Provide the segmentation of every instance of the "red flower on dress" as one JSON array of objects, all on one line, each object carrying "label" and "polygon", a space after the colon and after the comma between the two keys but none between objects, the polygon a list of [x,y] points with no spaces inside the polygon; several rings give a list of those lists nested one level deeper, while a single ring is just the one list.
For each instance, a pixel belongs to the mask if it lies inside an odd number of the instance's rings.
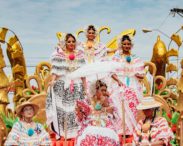
[{"label": "red flower on dress", "polygon": [[130,108],[133,108],[135,106],[133,102],[130,102],[129,105]]}]

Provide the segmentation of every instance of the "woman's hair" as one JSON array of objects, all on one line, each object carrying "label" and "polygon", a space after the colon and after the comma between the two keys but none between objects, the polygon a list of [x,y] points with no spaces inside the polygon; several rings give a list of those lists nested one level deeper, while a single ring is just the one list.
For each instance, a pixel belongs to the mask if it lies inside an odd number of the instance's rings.
[{"label": "woman's hair", "polygon": [[95,29],[94,25],[89,25],[87,29],[87,33],[89,30],[94,30],[92,31],[96,32],[96,27]]},{"label": "woman's hair", "polygon": [[105,86],[107,89],[107,87],[106,83],[102,82],[101,80],[97,80],[96,83],[96,90],[101,89],[99,88]]},{"label": "woman's hair", "polygon": [[121,42],[126,41],[124,40],[129,40],[127,41],[132,42],[131,38],[127,35],[125,35],[121,38]]},{"label": "woman's hair", "polygon": [[70,33],[68,33],[65,37],[65,41],[67,41],[71,36],[76,42],[76,40],[75,36]]}]

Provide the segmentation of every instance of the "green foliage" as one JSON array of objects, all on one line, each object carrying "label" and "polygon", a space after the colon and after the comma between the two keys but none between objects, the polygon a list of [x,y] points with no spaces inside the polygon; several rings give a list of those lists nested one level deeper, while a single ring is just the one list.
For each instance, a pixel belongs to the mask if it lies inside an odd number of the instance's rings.
[{"label": "green foliage", "polygon": [[30,91],[26,91],[26,95],[31,95],[32,93]]},{"label": "green foliage", "polygon": [[163,109],[162,114],[162,116],[169,122],[171,122],[171,120],[167,115],[167,114]]},{"label": "green foliage", "polygon": [[177,124],[178,120],[180,116],[180,113],[176,112],[174,112],[172,116],[171,122],[174,124]]},{"label": "green foliage", "polygon": [[9,117],[11,116],[7,117],[4,113],[1,113],[0,116],[5,124],[7,128],[11,129],[13,127],[14,123],[15,123],[20,120],[19,119],[18,117],[14,118],[15,117]]},{"label": "green foliage", "polygon": [[[167,114],[164,110],[162,112],[162,116],[167,120],[171,128],[174,133],[175,136],[176,134],[175,135],[176,129],[174,131],[174,125],[175,127],[177,123],[180,116],[180,113],[171,111],[172,112]],[[171,146],[179,146],[177,143],[176,138],[172,139],[170,142]]]},{"label": "green foliage", "polygon": [[160,94],[163,95],[167,95],[169,93],[166,91],[164,91]]},{"label": "green foliage", "polygon": [[48,127],[48,126],[45,122],[43,125],[44,129],[47,129]]},{"label": "green foliage", "polygon": [[148,92],[145,90],[144,89],[143,94],[146,94]]},{"label": "green foliage", "polygon": [[170,141],[171,146],[179,146],[177,143],[175,138]]},{"label": "green foliage", "polygon": [[157,89],[155,89],[155,94],[158,94],[159,92],[159,90]]}]

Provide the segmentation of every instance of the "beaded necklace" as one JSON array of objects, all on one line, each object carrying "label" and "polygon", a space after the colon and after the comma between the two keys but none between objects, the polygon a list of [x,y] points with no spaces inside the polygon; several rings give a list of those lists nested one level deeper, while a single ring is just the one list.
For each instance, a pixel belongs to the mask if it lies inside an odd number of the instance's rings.
[{"label": "beaded necklace", "polygon": [[96,97],[97,96],[94,96],[92,102],[92,106],[93,104],[94,109],[98,111],[102,109],[104,101],[105,101],[104,98],[102,98],[98,100]]},{"label": "beaded necklace", "polygon": [[28,122],[24,120],[23,119],[23,123],[27,131],[27,135],[31,137],[32,136],[33,136],[35,132],[34,133],[33,125],[34,127],[34,122],[30,121],[32,122]]},{"label": "beaded necklace", "polygon": [[131,53],[127,55],[122,53],[121,52],[121,57],[124,58],[126,59],[124,60],[128,63],[131,63],[132,60]]}]

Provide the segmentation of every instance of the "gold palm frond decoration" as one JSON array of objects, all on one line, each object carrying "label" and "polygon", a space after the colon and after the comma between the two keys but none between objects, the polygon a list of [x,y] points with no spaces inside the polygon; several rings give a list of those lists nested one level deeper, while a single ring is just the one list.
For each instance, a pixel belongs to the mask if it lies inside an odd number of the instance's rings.
[{"label": "gold palm frond decoration", "polygon": [[101,41],[100,36],[101,32],[104,32],[102,31],[107,30],[107,34],[110,34],[111,30],[110,28],[106,26],[103,26],[99,28],[97,38],[96,38],[98,43],[99,42]]},{"label": "gold palm frond decoration", "polygon": [[8,29],[6,28],[0,28],[0,42],[4,43],[5,41],[6,35],[8,31]]},{"label": "gold palm frond decoration", "polygon": [[57,32],[56,35],[59,41],[62,39],[63,35],[63,33],[61,32]]},{"label": "gold palm frond decoration", "polygon": [[84,29],[81,29],[76,32],[76,37],[78,38],[81,33],[84,33]]},{"label": "gold palm frond decoration", "polygon": [[168,85],[166,86],[175,85],[176,85],[178,81],[177,79],[170,77],[172,78],[168,79],[166,84]]},{"label": "gold palm frond decoration", "polygon": [[171,37],[172,40],[180,47],[182,44],[182,40],[180,36],[181,35],[175,34],[174,33]]},{"label": "gold palm frond decoration", "polygon": [[167,52],[166,57],[176,56],[180,55],[179,54],[178,50],[177,50],[173,48]]},{"label": "gold palm frond decoration", "polygon": [[15,35],[11,37],[10,37],[8,41],[8,43],[11,47],[12,46],[18,41],[19,41],[17,36]]},{"label": "gold palm frond decoration", "polygon": [[178,70],[176,65],[175,65],[171,63],[166,67],[166,72],[178,71],[176,70]]}]

